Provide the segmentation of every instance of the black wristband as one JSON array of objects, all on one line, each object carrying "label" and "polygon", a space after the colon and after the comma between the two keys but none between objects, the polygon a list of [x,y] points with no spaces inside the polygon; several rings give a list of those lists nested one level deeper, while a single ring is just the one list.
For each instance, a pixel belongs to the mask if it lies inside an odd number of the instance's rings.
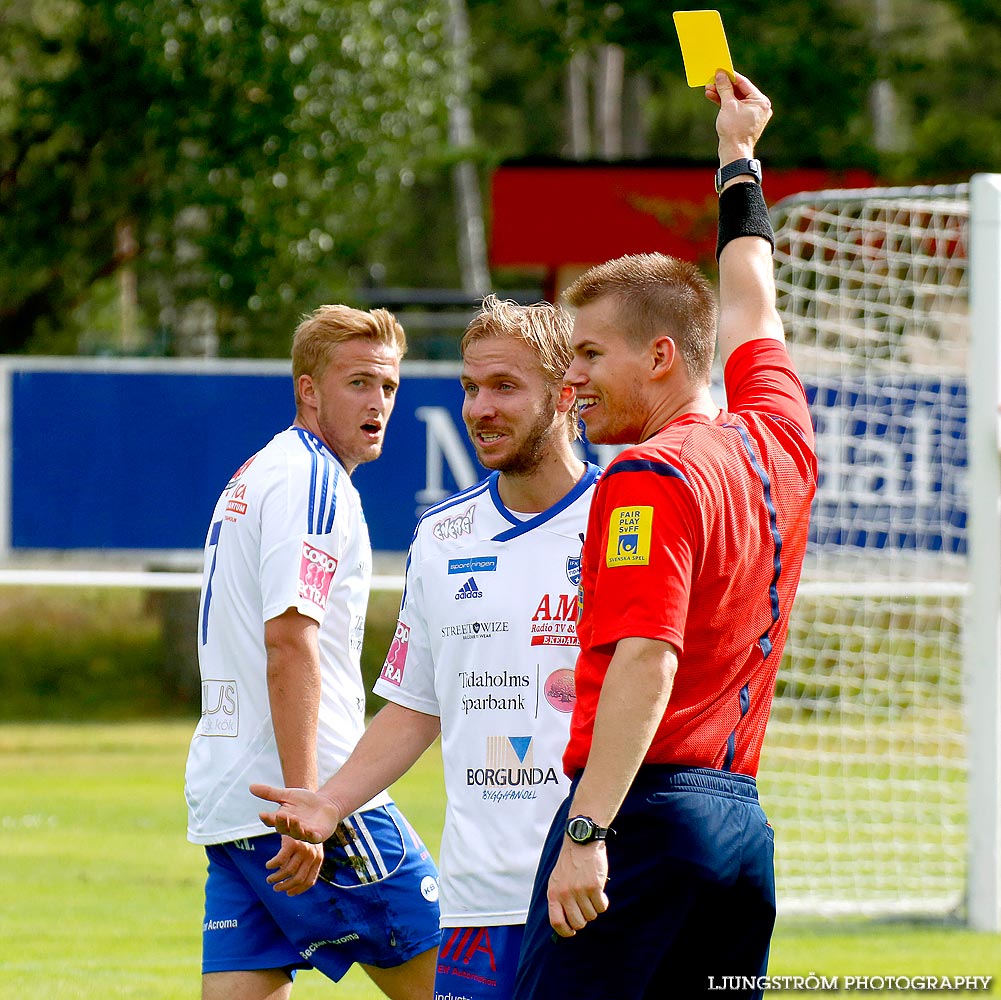
[{"label": "black wristband", "polygon": [[756,236],[767,240],[774,251],[774,235],[766,203],[760,185],[752,181],[731,185],[719,195],[718,235],[716,255],[718,261],[723,248],[734,239],[747,236]]}]

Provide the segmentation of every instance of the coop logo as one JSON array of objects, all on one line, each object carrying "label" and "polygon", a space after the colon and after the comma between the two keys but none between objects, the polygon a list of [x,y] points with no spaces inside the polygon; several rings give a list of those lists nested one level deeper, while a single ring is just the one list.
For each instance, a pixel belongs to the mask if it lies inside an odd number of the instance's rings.
[{"label": "coop logo", "polygon": [[608,541],[606,551],[606,565],[610,568],[631,565],[648,565],[650,560],[653,512],[653,506],[618,507],[612,511],[609,522]]},{"label": "coop logo", "polygon": [[579,587],[581,580],[581,556],[568,557],[566,563],[566,572],[567,578],[572,587],[576,588]]},{"label": "coop logo", "polygon": [[545,697],[549,705],[560,713],[568,714],[572,712],[576,702],[574,670],[567,668],[561,668],[551,673],[546,679],[543,689]]},{"label": "coop logo", "polygon": [[402,620],[398,620],[394,637],[380,676],[384,680],[398,687],[402,684],[408,650],[411,629]]},{"label": "coop logo", "polygon": [[578,617],[578,595],[561,594],[557,595],[544,594],[539,602],[531,622],[531,645],[579,646],[576,630],[576,621]]},{"label": "coop logo", "polygon": [[218,737],[237,737],[239,732],[239,702],[238,685],[235,680],[204,679],[201,686],[201,716],[198,733],[203,736]]},{"label": "coop logo", "polygon": [[439,540],[455,539],[472,533],[476,504],[472,503],[465,511],[454,516],[445,518],[435,523],[432,529],[433,536]]},{"label": "coop logo", "polygon": [[456,600],[483,599],[483,593],[479,589],[475,581],[474,577],[470,576],[453,598]]},{"label": "coop logo", "polygon": [[522,794],[502,797],[536,798],[534,791],[538,786],[558,785],[560,780],[555,768],[536,766],[534,760],[533,737],[487,736],[485,767],[467,768],[467,786],[480,788],[492,793],[483,797],[499,801],[491,791],[495,789],[521,790]]},{"label": "coop logo", "polygon": [[330,587],[338,562],[337,558],[303,541],[300,564],[298,587],[299,596],[311,602],[321,609],[325,609]]}]

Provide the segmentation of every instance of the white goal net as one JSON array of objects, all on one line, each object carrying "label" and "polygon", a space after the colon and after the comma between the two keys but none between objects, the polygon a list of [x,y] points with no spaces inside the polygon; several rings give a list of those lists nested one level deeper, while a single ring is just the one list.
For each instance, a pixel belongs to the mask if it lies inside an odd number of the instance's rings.
[{"label": "white goal net", "polygon": [[792,621],[760,774],[763,800],[776,830],[776,867],[781,912],[833,914],[961,914],[967,886],[967,730],[963,675],[964,605],[968,587],[967,418],[969,197],[967,185],[946,187],[819,192],[789,198],[774,208],[778,297],[793,358],[808,391],[817,429],[820,482],[812,515],[810,551]]}]

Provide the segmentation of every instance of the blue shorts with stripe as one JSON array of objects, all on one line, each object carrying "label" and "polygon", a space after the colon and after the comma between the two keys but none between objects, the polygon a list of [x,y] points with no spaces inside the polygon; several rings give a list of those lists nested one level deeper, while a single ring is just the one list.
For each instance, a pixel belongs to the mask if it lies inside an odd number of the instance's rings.
[{"label": "blue shorts with stripe", "polygon": [[[760,806],[753,777],[708,769],[645,765],[639,771],[613,824],[617,834],[607,842],[609,908],[571,938],[556,938],[550,925],[546,895],[549,878],[563,844],[570,803],[578,781],[557,813],[544,846],[529,911],[514,992],[515,1000],[548,1000],[556,995],[591,1000],[718,996],[722,976],[758,977],[765,974],[775,911],[772,828]],[[726,997],[760,997],[754,990],[726,993]]]},{"label": "blue shorts with stripe", "polygon": [[395,804],[390,804],[349,816],[324,846],[325,858],[318,882],[306,892],[293,897],[275,890],[266,878],[273,873],[264,866],[280,850],[281,836],[275,833],[207,847],[208,866],[203,931],[203,973],[265,969],[317,969],[333,980],[340,980],[354,962],[384,968],[394,967],[439,944],[438,873],[426,847]]}]

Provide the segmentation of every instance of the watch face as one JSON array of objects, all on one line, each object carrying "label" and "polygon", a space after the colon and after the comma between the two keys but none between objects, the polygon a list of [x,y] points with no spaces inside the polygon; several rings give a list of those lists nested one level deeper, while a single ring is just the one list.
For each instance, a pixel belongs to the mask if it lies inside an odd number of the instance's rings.
[{"label": "watch face", "polygon": [[579,817],[571,820],[567,828],[567,833],[570,838],[576,842],[586,842],[591,836],[593,832],[593,824],[585,818]]}]

